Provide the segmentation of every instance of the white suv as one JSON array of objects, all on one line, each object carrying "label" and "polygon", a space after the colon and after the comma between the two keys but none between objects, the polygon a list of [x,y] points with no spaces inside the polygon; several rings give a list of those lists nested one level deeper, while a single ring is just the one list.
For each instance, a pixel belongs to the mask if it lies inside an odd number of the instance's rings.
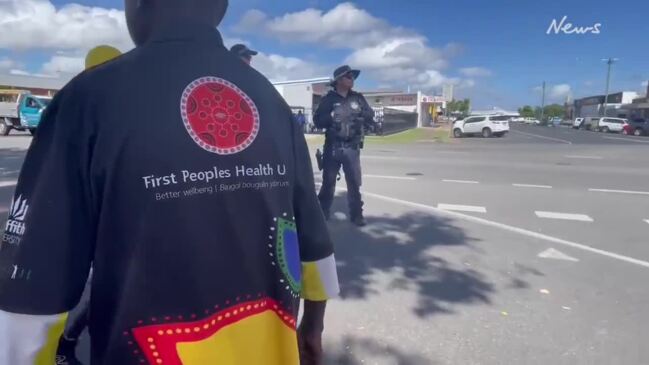
[{"label": "white suv", "polygon": [[486,138],[493,136],[501,137],[502,136],[509,132],[509,117],[505,116],[472,116],[462,120],[456,121],[453,126],[453,136],[456,138],[460,138],[466,135],[481,135]]},{"label": "white suv", "polygon": [[621,133],[624,127],[628,123],[626,119],[618,118],[610,118],[606,117],[600,119],[597,130],[605,133],[614,132]]}]

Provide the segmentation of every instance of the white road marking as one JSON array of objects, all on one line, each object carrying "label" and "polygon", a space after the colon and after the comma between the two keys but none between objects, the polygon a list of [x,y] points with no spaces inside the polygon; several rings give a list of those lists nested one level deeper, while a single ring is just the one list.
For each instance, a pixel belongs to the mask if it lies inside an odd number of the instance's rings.
[{"label": "white road marking", "polygon": [[487,211],[485,207],[477,206],[461,205],[447,204],[438,204],[437,208],[442,210],[449,211],[473,212],[478,213],[487,213]]},{"label": "white road marking", "polygon": [[543,185],[525,184],[518,184],[514,183],[516,184],[511,184],[515,187],[534,188],[551,189],[554,187],[547,185]]},{"label": "white road marking", "polygon": [[592,218],[586,215],[580,214],[565,213],[555,212],[540,211],[536,211],[535,213],[537,217],[547,219],[551,219],[568,220],[586,222],[593,222]]},{"label": "white road marking", "polygon": [[448,183],[467,184],[479,184],[479,182],[478,181],[466,180],[460,180],[448,179],[444,179],[441,181]]},{"label": "white road marking", "polygon": [[649,192],[641,191],[630,191],[624,190],[604,189],[599,189],[589,188],[588,191],[592,192],[613,193],[625,194],[640,195],[649,195]]},{"label": "white road marking", "polygon": [[343,221],[347,219],[347,215],[345,213],[341,212],[335,212],[334,215],[334,217],[336,220]]},{"label": "white road marking", "polygon": [[[554,237],[544,234],[513,226],[462,213],[445,210],[419,203],[412,202],[375,193],[367,192],[363,192],[364,195],[385,201],[403,205],[418,209],[432,212],[452,218],[459,219],[492,227],[523,235],[529,237],[554,243],[603,256],[617,260],[636,265],[649,269],[649,262],[631,257],[600,249],[595,248],[587,245],[574,242]],[[344,191],[347,189],[339,189]]]},{"label": "white road marking", "polygon": [[0,187],[5,187],[14,186],[18,183],[17,182],[16,180],[12,180],[10,181],[4,181],[0,182]]},{"label": "white road marking", "polygon": [[567,155],[564,157],[572,159],[586,159],[601,160],[604,158],[600,156],[591,156],[573,155]]},{"label": "white road marking", "polygon": [[572,142],[563,139],[548,137],[540,135],[529,133],[519,131],[515,130],[511,130],[511,132],[520,134],[548,140],[572,145]]},{"label": "white road marking", "polygon": [[396,176],[378,175],[364,174],[363,177],[370,178],[388,179],[399,180],[408,180],[410,181],[417,180],[416,178],[412,177]]},{"label": "white road marking", "polygon": [[616,140],[620,140],[635,143],[649,143],[649,141],[639,140],[634,139],[630,137],[626,138],[614,137],[601,137],[605,139]]},{"label": "white road marking", "polygon": [[367,159],[386,160],[400,160],[402,159],[397,157],[391,156],[385,156],[367,155],[363,155],[362,154],[361,159]]},{"label": "white road marking", "polygon": [[577,262],[580,260],[578,259],[570,256],[553,248],[550,248],[538,254],[537,256],[541,258],[552,259],[568,261]]}]

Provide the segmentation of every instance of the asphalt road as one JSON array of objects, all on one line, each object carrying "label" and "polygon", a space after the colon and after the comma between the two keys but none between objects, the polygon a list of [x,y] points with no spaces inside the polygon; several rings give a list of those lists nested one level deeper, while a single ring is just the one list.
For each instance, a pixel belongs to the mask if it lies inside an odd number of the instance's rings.
[{"label": "asphalt road", "polygon": [[[343,220],[332,223],[343,290],[342,299],[330,304],[327,333],[333,364],[649,364],[649,352],[643,334],[649,321],[647,282],[649,278],[649,177],[649,138],[634,138],[561,128],[515,126],[506,138],[465,138],[446,144],[421,143],[409,146],[367,147],[363,156],[365,201],[370,225],[359,231]],[[340,219],[346,211],[343,191],[337,204]]]},{"label": "asphalt road", "polygon": [[[649,349],[645,344],[648,323],[649,237],[649,176],[649,139],[548,127],[515,126],[507,137],[490,139],[468,138],[441,144],[424,142],[405,146],[391,145],[369,146],[363,151],[364,189],[368,226],[359,230],[346,221],[345,191],[340,189],[335,205],[337,214],[330,224],[336,244],[342,295],[329,304],[325,341],[328,364],[360,365],[487,364],[649,364]],[[6,209],[29,137],[0,138],[0,210]]]}]

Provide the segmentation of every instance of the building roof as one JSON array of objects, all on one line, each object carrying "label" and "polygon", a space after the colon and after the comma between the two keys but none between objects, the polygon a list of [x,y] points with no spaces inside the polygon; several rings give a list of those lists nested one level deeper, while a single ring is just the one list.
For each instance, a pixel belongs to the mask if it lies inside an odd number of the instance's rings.
[{"label": "building roof", "polygon": [[21,88],[28,88],[54,90],[60,90],[70,80],[59,77],[34,76],[28,75],[0,74],[0,85]]},{"label": "building roof", "polygon": [[303,84],[313,84],[328,83],[331,79],[328,77],[317,77],[319,78],[303,79],[294,80],[276,81],[271,81],[273,85],[277,86],[282,85]]}]

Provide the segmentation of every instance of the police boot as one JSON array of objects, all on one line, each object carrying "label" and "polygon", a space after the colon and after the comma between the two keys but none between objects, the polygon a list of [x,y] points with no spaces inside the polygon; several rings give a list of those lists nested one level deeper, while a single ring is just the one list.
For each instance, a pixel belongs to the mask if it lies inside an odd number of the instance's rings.
[{"label": "police boot", "polygon": [[353,224],[359,227],[363,227],[367,225],[367,223],[365,219],[362,214],[357,214],[353,216],[351,220]]}]

